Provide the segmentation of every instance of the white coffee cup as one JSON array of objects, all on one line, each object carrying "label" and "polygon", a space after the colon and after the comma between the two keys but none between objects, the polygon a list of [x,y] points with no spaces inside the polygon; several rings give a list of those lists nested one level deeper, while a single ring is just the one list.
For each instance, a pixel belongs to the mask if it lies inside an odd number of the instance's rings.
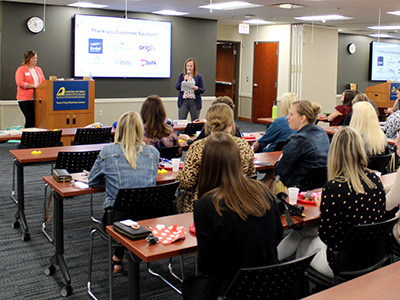
[{"label": "white coffee cup", "polygon": [[180,158],[174,158],[171,160],[172,164],[172,171],[175,172],[179,171],[180,162]]},{"label": "white coffee cup", "polygon": [[299,191],[301,189],[294,187],[290,187],[289,189],[288,187],[289,197],[289,204],[293,205],[297,204],[297,202]]}]

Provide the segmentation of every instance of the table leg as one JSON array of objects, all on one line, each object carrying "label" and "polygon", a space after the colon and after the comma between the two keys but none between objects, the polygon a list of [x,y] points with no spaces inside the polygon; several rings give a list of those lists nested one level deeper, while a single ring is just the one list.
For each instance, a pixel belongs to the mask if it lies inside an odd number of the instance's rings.
[{"label": "table leg", "polygon": [[59,265],[66,283],[66,285],[62,287],[61,291],[61,295],[65,297],[72,293],[71,279],[65,259],[64,254],[64,238],[63,215],[63,198],[58,194],[54,191],[54,215],[55,235],[54,237],[55,253],[50,260],[50,266],[45,269],[45,274],[49,275],[53,274],[55,270],[53,264]]},{"label": "table leg", "polygon": [[131,300],[139,300],[140,298],[140,284],[139,286],[140,280],[140,259],[135,256],[134,254],[130,253],[129,252],[128,259],[128,283],[129,281],[128,288],[128,299]]},{"label": "table leg", "polygon": [[[23,165],[19,163],[19,162],[15,160],[14,162],[16,166],[17,172],[17,201],[18,209],[16,213],[16,220],[14,224],[14,228],[18,227],[17,223],[20,222],[22,226],[24,232],[23,233],[22,240],[25,241],[30,240],[30,235],[26,218],[25,214],[24,199],[24,172]],[[13,197],[14,201],[16,200]]]}]

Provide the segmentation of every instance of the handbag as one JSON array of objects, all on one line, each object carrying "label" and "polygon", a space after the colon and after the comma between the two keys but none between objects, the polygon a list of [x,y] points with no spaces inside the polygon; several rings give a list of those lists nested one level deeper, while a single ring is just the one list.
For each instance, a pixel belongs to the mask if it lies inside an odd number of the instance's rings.
[{"label": "handbag", "polygon": [[52,174],[54,178],[57,182],[70,182],[72,178],[72,177],[66,169],[53,169]]},{"label": "handbag", "polygon": [[128,238],[132,240],[145,239],[151,232],[150,230],[140,225],[136,225],[140,227],[137,229],[135,229],[130,226],[125,225],[118,221],[119,222],[114,222],[112,226],[115,231]]},{"label": "handbag", "polygon": [[[304,227],[304,219],[303,215],[304,207],[303,205],[299,205],[295,204],[296,205],[289,204],[286,200],[288,196],[285,192],[281,192],[276,195],[275,196],[275,200],[278,206],[279,211],[281,215],[285,214],[286,218],[286,219],[289,229],[300,230]],[[292,216],[298,216],[302,219],[303,225],[301,226],[296,225],[293,221],[291,217]]]}]

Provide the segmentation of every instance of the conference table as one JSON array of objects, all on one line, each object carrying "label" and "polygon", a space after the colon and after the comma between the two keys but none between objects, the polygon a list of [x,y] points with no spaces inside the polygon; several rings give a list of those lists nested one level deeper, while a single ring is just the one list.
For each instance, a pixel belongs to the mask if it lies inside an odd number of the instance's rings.
[{"label": "conference table", "polygon": [[[326,132],[328,135],[332,135],[332,136],[342,127],[340,126],[329,126],[325,127],[322,127]],[[387,138],[388,144],[395,145],[396,139],[392,138],[388,138],[388,140]]]}]

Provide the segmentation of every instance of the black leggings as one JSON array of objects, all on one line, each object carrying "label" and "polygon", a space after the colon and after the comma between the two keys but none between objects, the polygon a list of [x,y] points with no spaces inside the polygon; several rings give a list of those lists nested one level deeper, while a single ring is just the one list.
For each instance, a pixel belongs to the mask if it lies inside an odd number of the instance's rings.
[{"label": "black leggings", "polygon": [[28,100],[26,101],[18,101],[19,106],[22,112],[25,117],[25,128],[30,128],[35,127],[35,117],[34,104],[34,100]]},{"label": "black leggings", "polygon": [[[105,227],[106,226],[111,225],[114,223],[112,222],[120,221],[124,220],[129,219],[129,214],[125,213],[126,212],[114,211],[112,213],[111,220],[111,224],[109,221],[108,223],[107,217],[108,213],[106,208],[105,210],[102,221]],[[115,247],[114,254],[117,258],[122,259],[124,254],[125,247],[121,246]]]}]

